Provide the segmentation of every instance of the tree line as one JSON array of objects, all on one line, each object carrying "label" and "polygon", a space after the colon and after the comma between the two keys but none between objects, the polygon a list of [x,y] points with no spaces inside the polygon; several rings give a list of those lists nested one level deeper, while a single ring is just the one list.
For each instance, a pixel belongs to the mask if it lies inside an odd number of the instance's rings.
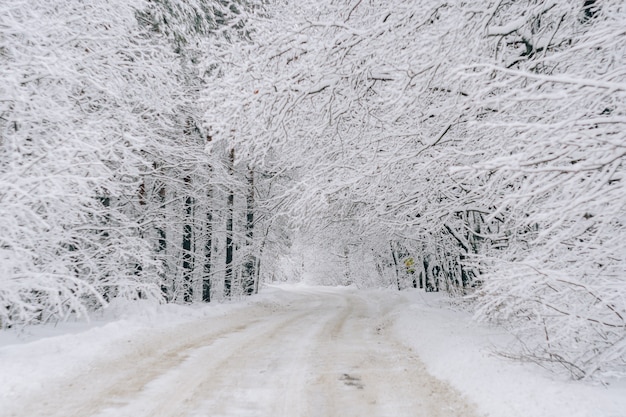
[{"label": "tree line", "polygon": [[[65,318],[72,314],[84,315],[116,298],[165,300],[175,302],[207,301],[257,292],[260,268],[259,245],[268,239],[262,210],[255,214],[255,194],[263,195],[265,184],[255,180],[256,171],[244,161],[235,161],[233,145],[209,153],[205,150],[212,137],[203,124],[202,92],[210,74],[220,72],[219,43],[235,39],[246,42],[246,6],[243,2],[137,1],[88,2],[69,0],[61,2],[5,2],[0,8],[0,266],[0,326],[4,328]],[[254,239],[255,228],[262,238]]]},{"label": "tree line", "polygon": [[98,308],[115,297],[164,299],[175,302],[205,301],[255,292],[260,281],[287,278],[301,270],[300,252],[323,246],[332,265],[319,282],[403,289],[411,287],[468,296],[478,319],[507,327],[520,341],[504,354],[566,372],[578,379],[623,375],[626,356],[625,283],[626,193],[624,175],[626,100],[626,12],[620,0],[559,2],[551,0],[499,1],[428,0],[418,3],[373,0],[315,1],[178,0],[30,3],[14,0],[0,7],[0,205],[0,319],[3,326],[44,321]]},{"label": "tree line", "polygon": [[[505,354],[565,372],[578,379],[623,374],[626,350],[625,255],[624,251],[626,194],[624,186],[626,61],[625,8],[620,1],[427,1],[419,2],[346,1],[277,3],[270,13],[281,19],[256,19],[254,49],[236,47],[230,52],[232,66],[225,78],[242,93],[228,126],[238,131],[239,145],[250,157],[292,173],[292,188],[284,194],[288,214],[299,221],[301,240],[329,247],[337,272],[326,281],[367,286],[413,287],[465,295],[473,300],[477,318],[507,327],[520,341]],[[207,97],[219,98],[220,90],[208,90]]]}]

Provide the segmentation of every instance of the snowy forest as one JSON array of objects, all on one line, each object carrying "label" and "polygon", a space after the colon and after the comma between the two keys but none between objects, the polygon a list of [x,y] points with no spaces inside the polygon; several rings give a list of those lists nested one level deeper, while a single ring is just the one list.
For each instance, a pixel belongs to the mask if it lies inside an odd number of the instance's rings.
[{"label": "snowy forest", "polygon": [[445,292],[466,302],[478,320],[507,328],[519,341],[503,354],[582,379],[626,377],[626,5],[622,0],[423,0],[419,2],[392,0],[10,0],[0,3],[0,329],[87,316],[117,298],[178,303],[208,302],[253,295],[263,282],[307,279],[322,285],[347,285]]}]

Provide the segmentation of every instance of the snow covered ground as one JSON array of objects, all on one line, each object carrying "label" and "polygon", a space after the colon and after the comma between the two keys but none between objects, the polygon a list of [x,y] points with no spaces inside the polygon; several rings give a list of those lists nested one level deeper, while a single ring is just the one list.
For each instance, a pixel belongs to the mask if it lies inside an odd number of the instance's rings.
[{"label": "snow covered ground", "polygon": [[266,287],[259,296],[239,302],[187,307],[172,305],[115,305],[89,323],[75,322],[31,328],[19,334],[10,331],[0,333],[0,416],[30,417],[41,416],[132,416],[247,417],[363,416],[548,417],[626,417],[626,383],[618,380],[609,386],[594,386],[561,380],[534,366],[509,362],[491,354],[493,348],[508,343],[508,336],[500,330],[472,324],[467,313],[447,309],[444,296],[413,291],[399,293],[387,290],[360,291],[353,288],[294,286]]},{"label": "snow covered ground", "polygon": [[479,405],[480,410],[494,417],[626,417],[626,381],[613,381],[608,386],[594,385],[563,379],[549,373],[536,365],[509,361],[495,354],[512,341],[512,337],[500,329],[477,325],[467,313],[449,310],[447,297],[443,294],[428,294],[416,291],[409,291],[394,296],[402,299],[393,320],[395,335],[413,348],[427,365],[428,371],[436,377],[449,382]]}]

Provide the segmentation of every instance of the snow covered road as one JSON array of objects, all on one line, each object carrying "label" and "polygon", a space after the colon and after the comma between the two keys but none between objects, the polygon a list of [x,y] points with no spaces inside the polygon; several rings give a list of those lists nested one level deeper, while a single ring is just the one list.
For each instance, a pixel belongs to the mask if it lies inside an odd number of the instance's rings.
[{"label": "snow covered road", "polygon": [[606,385],[575,383],[533,365],[505,361],[492,352],[512,341],[502,329],[472,323],[470,314],[450,305],[455,302],[444,295],[419,291],[365,290],[341,287],[312,287],[300,284],[264,287],[261,294],[240,301],[192,305],[115,304],[87,323],[81,320],[0,332],[0,417],[380,417],[445,417],[626,417],[626,381],[615,380]]},{"label": "snow covered road", "polygon": [[161,416],[218,417],[349,417],[378,416],[471,417],[479,415],[452,387],[430,375],[414,353],[394,339],[390,327],[395,298],[367,296],[356,291],[338,291],[334,289],[295,287],[288,290],[288,296],[278,299],[270,298],[233,311],[219,320],[201,319],[170,327],[124,335],[110,352],[90,361],[89,365],[35,389],[15,393],[0,415],[20,417],[46,416],[153,417]]}]

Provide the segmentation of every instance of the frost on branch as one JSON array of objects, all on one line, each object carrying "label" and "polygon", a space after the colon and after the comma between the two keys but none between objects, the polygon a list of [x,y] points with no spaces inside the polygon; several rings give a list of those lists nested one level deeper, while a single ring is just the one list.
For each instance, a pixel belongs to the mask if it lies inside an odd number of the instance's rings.
[{"label": "frost on branch", "polygon": [[[624,9],[618,2],[604,2],[590,14],[576,6],[557,2],[538,2],[536,7],[522,10],[513,5],[500,7],[490,16],[491,24],[509,20],[517,22],[507,30],[490,30],[498,57],[494,62],[473,65],[465,69],[464,76],[479,106],[470,125],[471,134],[482,139],[476,145],[482,152],[482,161],[473,164],[475,171],[485,173],[488,179],[482,190],[505,220],[502,235],[508,242],[506,249],[482,261],[486,284],[480,293],[478,317],[504,323],[520,338],[519,352],[511,354],[549,366],[565,367],[575,378],[589,378],[624,374],[626,370],[626,285],[626,254],[623,243],[626,239],[626,191],[624,158],[626,154],[626,57],[614,52],[626,50]],[[519,15],[526,17],[522,25]]]},{"label": "frost on branch", "polygon": [[154,44],[138,29],[132,5],[127,2],[86,3],[74,1],[57,2],[37,1],[26,4],[11,2],[0,5],[0,79],[0,185],[0,326],[46,321],[73,313],[82,314],[116,296],[133,298],[157,296],[153,272],[156,268],[127,203],[136,195],[140,173],[145,163],[142,153],[145,139],[157,129],[166,110],[164,106],[172,84],[164,80],[172,60],[154,48]]},{"label": "frost on branch", "polygon": [[[347,264],[369,252],[384,273],[379,282],[394,284],[395,266],[411,258],[416,273],[432,283],[423,287],[467,293],[478,288],[479,318],[507,323],[526,345],[513,355],[563,368],[579,379],[624,373],[624,250],[624,119],[624,57],[623,6],[618,1],[598,2],[529,1],[525,2],[447,2],[431,0],[416,6],[404,2],[300,3],[292,10],[280,10],[281,22],[260,22],[256,29],[258,49],[232,52],[233,71],[221,99],[235,110],[228,113],[235,141],[251,155],[266,155],[271,148],[273,157],[265,162],[295,173],[293,187],[284,196],[290,215],[316,223],[319,235],[338,235],[336,255]],[[376,274],[362,275],[361,282],[376,282]],[[241,100],[227,101],[236,94]]]},{"label": "frost on branch", "polygon": [[521,342],[506,354],[567,371],[577,379],[625,375],[625,217],[626,43],[623,1],[426,1],[277,2],[177,0],[89,5],[69,0],[53,7],[41,1],[36,8],[1,5],[0,48],[1,93],[0,204],[2,277],[3,323],[43,320],[96,305],[117,294],[141,297],[157,288],[171,301],[187,302],[230,291],[251,256],[263,259],[265,277],[283,276],[302,263],[283,260],[307,241],[324,245],[336,268],[327,282],[472,294],[478,302],[477,318],[506,324]]}]

